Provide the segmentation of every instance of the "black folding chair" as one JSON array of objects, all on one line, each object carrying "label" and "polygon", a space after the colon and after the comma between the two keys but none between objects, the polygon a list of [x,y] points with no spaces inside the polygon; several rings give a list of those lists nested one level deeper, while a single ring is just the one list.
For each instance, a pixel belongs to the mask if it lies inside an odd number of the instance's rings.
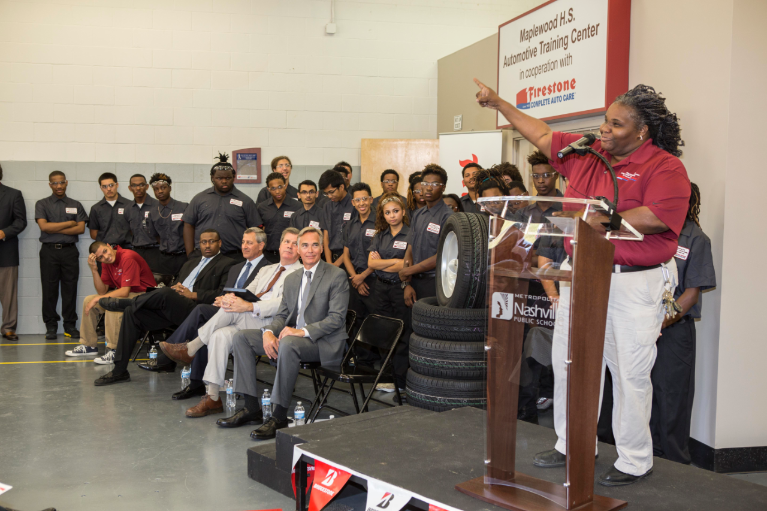
[{"label": "black folding chair", "polygon": [[[340,366],[329,367],[321,366],[315,370],[318,377],[322,379],[321,386],[309,410],[310,421],[314,422],[322,408],[326,406],[327,399],[336,382],[349,383],[353,402],[357,414],[368,411],[368,405],[376,386],[380,383],[395,383],[393,366],[391,360],[399,338],[404,328],[403,320],[372,314],[365,319],[344,358]],[[370,350],[378,350],[381,354],[383,359],[379,370],[357,364],[350,365],[350,358],[355,356],[355,350],[359,344]],[[362,407],[359,407],[354,384],[358,384],[363,400]],[[402,405],[401,396],[396,384],[394,384],[398,404]],[[366,397],[363,384],[372,384],[372,388]],[[329,387],[327,380],[331,380]]]},{"label": "black folding chair", "polygon": [[142,338],[138,347],[135,351],[131,361],[136,362],[138,356],[147,341],[153,339],[150,345],[155,344],[159,344],[160,341],[155,341],[158,337],[165,341],[175,330],[175,328],[167,328],[167,329],[147,331]]}]

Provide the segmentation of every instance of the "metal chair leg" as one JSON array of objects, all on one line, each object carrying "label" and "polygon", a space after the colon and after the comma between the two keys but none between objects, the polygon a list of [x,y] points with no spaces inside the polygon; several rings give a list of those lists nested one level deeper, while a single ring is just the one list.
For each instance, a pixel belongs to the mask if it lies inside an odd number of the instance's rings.
[{"label": "metal chair leg", "polygon": [[[362,399],[363,399],[362,413],[369,411],[367,405],[368,400],[365,395],[363,384],[361,382],[358,384],[360,389]],[[372,389],[371,392],[372,394]]]},{"label": "metal chair leg", "polygon": [[137,350],[136,350],[132,359],[132,363],[133,361],[135,363],[138,356],[138,355],[143,347],[143,346],[148,339],[150,332],[147,331],[145,335],[143,337],[140,344],[139,345]]},{"label": "metal chair leg", "polygon": [[360,414],[360,409],[357,398],[355,389],[353,383],[350,383],[350,387],[354,406],[357,414]]},{"label": "metal chair leg", "polygon": [[325,387],[327,383],[328,378],[327,377],[322,381],[321,386],[316,394],[314,399],[311,404],[310,408],[307,415],[309,422],[314,422],[319,411],[322,407],[323,402],[327,399],[327,395],[325,391]]}]

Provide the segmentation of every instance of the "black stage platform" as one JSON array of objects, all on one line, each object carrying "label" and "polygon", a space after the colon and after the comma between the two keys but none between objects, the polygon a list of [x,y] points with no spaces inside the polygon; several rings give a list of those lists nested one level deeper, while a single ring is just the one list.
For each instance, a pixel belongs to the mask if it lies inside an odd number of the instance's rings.
[{"label": "black stage platform", "polygon": [[[300,444],[308,459],[320,458],[334,465],[393,485],[456,509],[502,511],[499,507],[492,506],[454,490],[456,484],[483,475],[484,445],[484,412],[471,407],[439,413],[403,406],[279,431],[276,442],[252,447],[248,452],[248,469],[250,477],[292,498],[291,474],[294,445]],[[628,501],[628,509],[647,510],[767,510],[767,488],[704,470],[655,458],[654,474],[631,486],[607,488],[594,483],[597,494]],[[543,469],[533,466],[531,461],[535,453],[552,448],[556,439],[554,430],[519,421],[517,437],[517,468],[524,474],[562,484],[565,477],[565,468]],[[597,476],[610,468],[617,456],[614,446],[600,443],[595,472]],[[364,478],[354,477],[350,481],[364,485]],[[409,507],[424,508],[419,503],[412,501]]]}]

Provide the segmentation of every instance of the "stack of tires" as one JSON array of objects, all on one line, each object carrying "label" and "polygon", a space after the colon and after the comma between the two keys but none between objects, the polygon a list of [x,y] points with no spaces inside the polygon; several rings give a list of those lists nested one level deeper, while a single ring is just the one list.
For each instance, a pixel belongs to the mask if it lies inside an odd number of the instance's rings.
[{"label": "stack of tires", "polygon": [[444,411],[463,406],[486,407],[486,360],[484,344],[488,312],[486,306],[486,272],[488,252],[488,224],[486,215],[471,213],[455,213],[449,217],[442,229],[437,257],[436,278],[437,296],[418,300],[412,308],[412,331],[409,344],[410,368],[407,375],[407,395],[409,405],[436,411]]}]

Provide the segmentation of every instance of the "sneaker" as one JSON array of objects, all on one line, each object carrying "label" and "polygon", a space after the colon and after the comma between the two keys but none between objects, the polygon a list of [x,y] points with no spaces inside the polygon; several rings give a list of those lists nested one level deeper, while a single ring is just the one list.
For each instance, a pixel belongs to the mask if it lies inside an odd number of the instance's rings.
[{"label": "sneaker", "polygon": [[553,404],[553,398],[541,397],[536,401],[536,406],[539,411],[544,411],[549,409]]},{"label": "sneaker", "polygon": [[394,384],[390,383],[381,383],[383,384],[378,384],[375,388],[376,391],[380,391],[388,393],[392,393],[396,390]]},{"label": "sneaker", "polygon": [[70,357],[93,356],[98,355],[98,349],[95,347],[89,347],[82,344],[71,350],[66,350],[65,355]]},{"label": "sneaker", "polygon": [[104,355],[100,357],[95,358],[94,361],[97,364],[103,365],[114,364],[115,349],[108,349]]},{"label": "sneaker", "polygon": [[80,337],[80,333],[78,329],[77,329],[73,326],[65,326],[65,331],[64,335],[69,338],[75,339],[79,339]]}]

